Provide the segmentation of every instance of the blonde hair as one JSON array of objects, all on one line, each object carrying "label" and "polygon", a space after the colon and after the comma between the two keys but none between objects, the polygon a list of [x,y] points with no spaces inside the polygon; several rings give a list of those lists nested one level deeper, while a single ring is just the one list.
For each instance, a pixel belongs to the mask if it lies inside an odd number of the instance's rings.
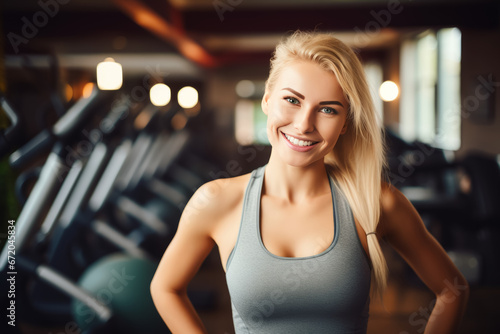
[{"label": "blonde hair", "polygon": [[[334,73],[340,85],[349,104],[347,120],[347,132],[340,136],[332,152],[324,158],[330,174],[341,188],[347,199],[355,216],[366,233],[375,232],[380,218],[380,205],[382,173],[386,165],[385,154],[385,145],[383,139],[383,130],[377,117],[361,63],[353,50],[332,35],[323,33],[310,33],[297,31],[277,45],[271,61],[270,73],[266,85],[266,91],[270,91],[282,69],[292,62],[297,61],[312,61],[326,70]],[[372,275],[375,281],[374,292],[382,293],[386,286],[388,270],[386,262],[376,234],[367,235],[368,250],[372,267]]]}]

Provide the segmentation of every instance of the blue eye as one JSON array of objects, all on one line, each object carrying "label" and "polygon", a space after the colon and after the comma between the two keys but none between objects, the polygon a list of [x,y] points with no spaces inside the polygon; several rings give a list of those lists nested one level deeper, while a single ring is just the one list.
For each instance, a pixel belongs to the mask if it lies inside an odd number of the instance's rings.
[{"label": "blue eye", "polygon": [[325,107],[321,108],[321,111],[325,114],[338,114],[337,110],[334,109],[329,107]]},{"label": "blue eye", "polygon": [[297,104],[299,103],[298,99],[297,99],[293,97],[285,97],[285,100],[290,103],[293,104]]}]

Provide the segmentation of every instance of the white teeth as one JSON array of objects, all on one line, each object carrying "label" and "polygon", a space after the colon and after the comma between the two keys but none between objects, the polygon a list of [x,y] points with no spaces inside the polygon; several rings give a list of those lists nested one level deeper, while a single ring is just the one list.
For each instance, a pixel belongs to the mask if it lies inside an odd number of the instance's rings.
[{"label": "white teeth", "polygon": [[292,143],[295,145],[300,146],[309,146],[313,144],[313,142],[311,141],[306,141],[300,140],[291,136],[284,134],[287,139]]}]

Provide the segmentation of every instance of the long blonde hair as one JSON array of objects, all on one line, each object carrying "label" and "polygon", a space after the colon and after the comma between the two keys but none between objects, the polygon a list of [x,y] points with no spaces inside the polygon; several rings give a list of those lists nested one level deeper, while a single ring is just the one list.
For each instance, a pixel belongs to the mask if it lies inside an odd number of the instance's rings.
[{"label": "long blonde hair", "polygon": [[[347,120],[347,132],[340,136],[332,152],[324,158],[330,174],[341,188],[347,199],[355,216],[366,233],[375,232],[380,218],[380,205],[382,173],[386,165],[385,154],[385,145],[383,139],[383,129],[377,116],[366,80],[364,71],[360,61],[352,49],[330,34],[297,31],[278,44],[272,57],[269,77],[266,83],[266,91],[270,91],[282,69],[292,62],[299,60],[312,61],[326,70],[334,73],[340,85],[349,104]],[[381,294],[386,287],[388,268],[376,234],[368,234],[367,240],[373,275],[375,282],[374,291]]]}]

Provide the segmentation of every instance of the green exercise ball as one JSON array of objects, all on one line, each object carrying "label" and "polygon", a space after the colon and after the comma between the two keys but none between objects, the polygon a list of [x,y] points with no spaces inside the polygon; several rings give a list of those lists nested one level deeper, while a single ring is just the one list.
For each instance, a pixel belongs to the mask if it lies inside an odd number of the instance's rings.
[{"label": "green exercise ball", "polygon": [[[168,329],[157,312],[152,300],[149,287],[157,265],[152,261],[133,257],[122,254],[113,254],[100,259],[94,263],[86,270],[78,281],[78,285],[95,296],[100,302],[111,309],[116,319],[113,323],[113,331],[124,333],[169,333]],[[72,312],[75,320],[82,331],[94,329],[100,324],[97,314],[88,307],[79,301],[73,299],[72,306]]]}]

